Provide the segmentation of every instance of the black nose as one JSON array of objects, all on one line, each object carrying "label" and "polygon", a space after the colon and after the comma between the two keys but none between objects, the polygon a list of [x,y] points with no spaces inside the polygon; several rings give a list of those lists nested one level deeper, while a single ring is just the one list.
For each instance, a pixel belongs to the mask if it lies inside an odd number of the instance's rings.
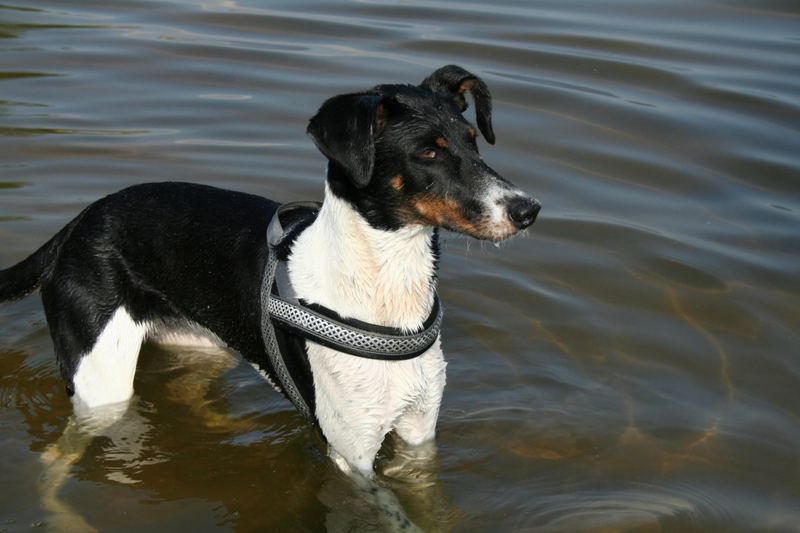
[{"label": "black nose", "polygon": [[534,198],[516,197],[509,201],[507,208],[508,215],[511,220],[518,229],[523,229],[528,227],[533,224],[542,206]]}]

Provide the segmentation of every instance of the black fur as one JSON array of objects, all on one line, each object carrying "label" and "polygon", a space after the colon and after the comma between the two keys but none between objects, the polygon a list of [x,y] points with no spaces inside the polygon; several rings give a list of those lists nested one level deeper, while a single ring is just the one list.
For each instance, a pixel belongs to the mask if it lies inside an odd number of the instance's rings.
[{"label": "black fur", "polygon": [[[478,223],[484,214],[475,195],[479,192],[478,181],[488,175],[503,179],[481,159],[472,127],[462,114],[466,104],[463,93],[469,90],[475,99],[479,129],[487,140],[494,144],[495,138],[491,123],[491,95],[481,79],[459,67],[451,65],[436,71],[419,86],[405,85],[380,85],[367,92],[335,97],[327,100],[309,123],[308,131],[322,151],[329,159],[328,184],[335,194],[349,201],[372,226],[393,231],[409,223],[428,221],[419,219],[413,203],[423,197],[448,198],[458,204],[466,219]],[[404,187],[400,190],[392,186],[392,179],[399,175]],[[430,160],[421,156],[427,150],[434,150],[436,157]],[[437,139],[445,139],[447,147],[437,146]],[[366,171],[371,179],[362,179]],[[462,232],[462,228],[444,226]]]},{"label": "black fur", "polygon": [[481,79],[456,65],[449,65],[439,69],[423,81],[421,86],[429,89],[434,92],[445,94],[454,100],[463,113],[468,107],[464,96],[464,91],[470,91],[475,101],[477,123],[481,132],[490,144],[495,144],[495,139],[491,119],[491,96],[487,86]]},{"label": "black fur", "polygon": [[309,122],[307,133],[311,135],[320,151],[347,177],[354,188],[361,189],[368,184],[372,176],[375,157],[374,141],[380,127],[381,102],[382,98],[379,94],[360,93],[336,96],[326,101],[315,116]]}]

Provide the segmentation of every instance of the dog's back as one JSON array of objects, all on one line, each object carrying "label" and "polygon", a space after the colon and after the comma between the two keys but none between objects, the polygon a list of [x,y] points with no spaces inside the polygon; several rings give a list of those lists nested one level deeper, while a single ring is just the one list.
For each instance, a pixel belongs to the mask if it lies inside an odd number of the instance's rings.
[{"label": "dog's back", "polygon": [[190,323],[212,331],[227,345],[243,354],[253,355],[264,350],[259,335],[260,305],[257,296],[265,259],[265,229],[278,204],[260,197],[196,184],[166,182],[134,186],[96,201],[36,252],[20,263],[0,272],[0,300],[19,298],[41,286],[42,297],[61,372],[71,393],[74,389],[73,379],[82,356],[90,352],[119,309],[123,308],[133,324],[145,325],[150,331],[183,323]]}]

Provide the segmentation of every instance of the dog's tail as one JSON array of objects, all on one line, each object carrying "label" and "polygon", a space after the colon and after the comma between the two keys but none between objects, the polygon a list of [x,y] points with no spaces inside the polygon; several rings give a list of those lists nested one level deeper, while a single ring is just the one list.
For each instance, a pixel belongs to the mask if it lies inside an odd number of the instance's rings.
[{"label": "dog's tail", "polygon": [[0,271],[0,302],[22,298],[37,289],[49,275],[61,249],[62,244],[70,234],[73,228],[81,217],[80,216],[72,221],[41,247],[27,258],[13,266]]}]

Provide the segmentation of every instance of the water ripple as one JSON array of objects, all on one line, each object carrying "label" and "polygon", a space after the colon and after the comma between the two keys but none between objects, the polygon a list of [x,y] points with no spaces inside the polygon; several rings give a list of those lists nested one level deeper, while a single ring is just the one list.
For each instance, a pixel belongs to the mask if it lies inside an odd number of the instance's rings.
[{"label": "water ripple", "polygon": [[683,483],[660,485],[634,483],[628,490],[611,490],[571,487],[569,495],[550,497],[536,503],[537,510],[524,513],[518,520],[516,526],[521,528],[533,524],[545,531],[571,531],[601,528],[623,527],[627,529],[641,527],[700,528],[712,523],[719,527],[736,525],[735,514],[725,504],[715,499],[710,491],[705,491],[693,484]]},{"label": "water ripple", "polygon": [[[419,524],[456,523],[457,530],[796,530],[800,363],[797,270],[800,237],[798,11],[793,1],[525,1],[359,0],[345,3],[232,0],[78,3],[66,0],[1,5],[0,138],[0,268],[26,256],[93,200],[135,182],[171,179],[189,180],[287,200],[321,197],[324,159],[304,133],[308,119],[327,97],[388,82],[418,82],[439,66],[456,63],[483,77],[492,92],[496,146],[479,141],[482,156],[496,171],[541,199],[545,210],[526,236],[496,248],[460,239],[443,239],[439,289],[448,310],[443,341],[448,358],[448,384],[438,429],[439,453],[424,483],[441,491],[436,503],[410,489],[397,494]],[[247,367],[191,362],[148,346],[143,352],[132,411],[117,432],[87,444],[85,457],[66,471],[70,501],[97,530],[114,529],[124,514],[129,529],[160,529],[321,530],[335,521],[341,486],[317,491],[333,471],[313,431]],[[2,496],[20,524],[42,519],[41,499],[31,481],[41,474],[38,454],[61,437],[72,409],[56,366],[38,298],[0,305],[0,440],[10,434],[4,461],[15,466]],[[391,464],[394,449],[387,442],[380,461]]]}]

